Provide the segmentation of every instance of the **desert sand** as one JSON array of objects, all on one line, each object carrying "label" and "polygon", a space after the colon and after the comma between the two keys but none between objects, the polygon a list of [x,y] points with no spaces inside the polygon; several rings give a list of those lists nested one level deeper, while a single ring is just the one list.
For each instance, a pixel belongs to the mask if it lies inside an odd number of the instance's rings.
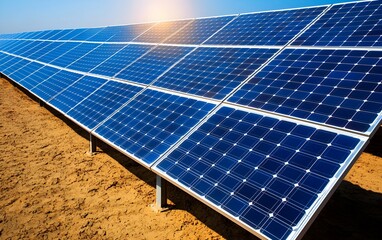
[{"label": "desert sand", "polygon": [[[89,134],[55,111],[47,107],[42,107],[30,96],[4,79],[0,79],[0,239],[258,239],[251,234],[192,197],[173,186],[169,186],[169,203],[174,207],[170,210],[158,214],[148,206],[155,201],[155,175],[151,172],[105,144],[100,143],[96,154],[91,156],[87,153],[89,148],[88,135]],[[303,239],[382,239],[382,129],[380,128],[368,147],[358,160],[308,231]]]}]

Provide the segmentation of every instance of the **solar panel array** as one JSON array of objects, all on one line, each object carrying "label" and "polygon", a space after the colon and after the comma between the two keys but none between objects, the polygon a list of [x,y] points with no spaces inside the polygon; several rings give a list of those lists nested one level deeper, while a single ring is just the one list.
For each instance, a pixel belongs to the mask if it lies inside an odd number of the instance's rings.
[{"label": "solar panel array", "polygon": [[381,0],[349,3],[307,8],[188,20],[98,28],[55,30],[0,35],[0,71],[10,79],[96,136],[242,226],[259,237],[274,239],[293,239],[301,237],[362,151],[381,123],[382,117],[382,95]]}]

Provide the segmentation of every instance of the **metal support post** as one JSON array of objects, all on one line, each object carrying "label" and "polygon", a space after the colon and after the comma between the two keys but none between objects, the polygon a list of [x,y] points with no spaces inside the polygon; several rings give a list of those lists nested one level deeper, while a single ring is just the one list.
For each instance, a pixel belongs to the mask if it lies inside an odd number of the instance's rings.
[{"label": "metal support post", "polygon": [[159,209],[163,209],[167,207],[167,181],[159,176],[158,174],[156,177],[156,207],[159,211]]},{"label": "metal support post", "polygon": [[39,104],[40,107],[44,107],[44,102],[40,99],[38,100]]},{"label": "metal support post", "polygon": [[92,154],[96,152],[97,142],[97,138],[91,134],[90,135],[90,139],[89,137],[90,145],[90,154]]}]

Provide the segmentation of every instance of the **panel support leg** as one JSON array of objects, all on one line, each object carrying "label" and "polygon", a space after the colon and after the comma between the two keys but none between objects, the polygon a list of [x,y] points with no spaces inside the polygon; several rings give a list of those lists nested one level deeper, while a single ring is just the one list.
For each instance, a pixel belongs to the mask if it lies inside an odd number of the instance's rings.
[{"label": "panel support leg", "polygon": [[96,153],[97,142],[97,138],[91,134],[90,135],[89,139],[90,143],[90,154],[92,154]]},{"label": "panel support leg", "polygon": [[44,102],[40,99],[38,100],[39,104],[40,107],[44,107]]},{"label": "panel support leg", "polygon": [[156,199],[155,208],[158,210],[156,211],[161,211],[166,210],[167,206],[167,181],[158,175],[156,177]]}]

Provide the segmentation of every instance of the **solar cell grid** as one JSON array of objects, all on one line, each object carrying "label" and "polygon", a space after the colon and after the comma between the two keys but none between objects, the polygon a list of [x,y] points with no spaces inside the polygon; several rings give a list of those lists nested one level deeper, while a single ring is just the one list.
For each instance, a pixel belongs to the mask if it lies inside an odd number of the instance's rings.
[{"label": "solar cell grid", "polygon": [[171,37],[165,41],[165,43],[182,44],[201,44],[216,32],[232,20],[235,16],[228,16],[226,17],[198,19],[193,21]]},{"label": "solar cell grid", "polygon": [[49,78],[44,81],[41,82],[33,88],[30,90],[41,99],[48,101],[57,94],[73,83],[80,79],[83,75],[62,70],[56,74]]},{"label": "solar cell grid", "polygon": [[134,40],[134,42],[159,43],[162,42],[180,29],[181,29],[185,26],[190,22],[193,20],[180,20],[182,21],[177,21],[163,22],[157,23],[147,31]]},{"label": "solar cell grid", "polygon": [[123,70],[115,77],[117,78],[131,81],[143,84],[148,84],[150,83],[166,71],[166,70],[192,50],[194,48],[188,47],[180,47],[158,46],[153,49]]},{"label": "solar cell grid", "polygon": [[145,163],[146,165],[155,161],[203,118],[214,106],[213,104],[177,96],[149,89],[140,94],[111,118],[95,130],[95,133],[101,136],[122,149],[128,152]]},{"label": "solar cell grid", "polygon": [[[11,62],[13,63],[9,65],[10,66],[6,68],[1,71],[6,75],[9,76],[13,73],[18,71],[18,70],[23,68],[23,67],[29,63],[29,61],[20,58],[16,58],[15,62]],[[14,79],[15,81],[17,80],[15,79]]]},{"label": "solar cell grid", "polygon": [[310,23],[320,14],[324,11],[325,7],[316,7],[318,8],[299,9],[295,10],[268,12],[241,15],[236,19],[206,42],[206,44],[239,45],[285,45],[301,31],[305,27]]},{"label": "solar cell grid", "polygon": [[81,31],[81,29],[79,29],[78,34],[74,34],[76,30],[67,35],[63,36],[60,40],[66,39],[68,40],[72,40],[85,41],[92,37],[104,29],[104,28],[100,27],[102,28],[88,28]]},{"label": "solar cell grid", "polygon": [[36,62],[30,62],[24,66],[21,67],[17,70],[10,74],[9,75],[10,78],[17,82],[19,82],[23,80],[28,76],[43,67],[43,65]]},{"label": "solar cell grid", "polygon": [[113,81],[109,81],[99,89],[80,102],[67,113],[71,117],[79,123],[89,130],[93,129],[95,127],[104,120],[115,111],[142,90],[142,88],[124,83]]},{"label": "solar cell grid", "polygon": [[87,97],[101,86],[107,82],[107,80],[88,76],[85,76],[73,84],[53,98],[53,99],[48,102],[58,109],[65,113],[75,106]]},{"label": "solar cell grid", "polygon": [[112,77],[124,69],[124,68],[132,63],[152,48],[154,47],[150,45],[138,45],[132,44],[127,46],[110,58],[105,61],[101,64],[92,70],[91,73],[93,73],[107,76]]},{"label": "solar cell grid", "polygon": [[[82,43],[69,50],[68,51],[61,55],[57,56],[57,58],[50,62],[51,64],[62,67],[66,67],[68,66],[79,59],[83,57],[90,52],[100,46],[100,44],[88,43]],[[52,52],[56,54],[56,51]]]},{"label": "solar cell grid", "polygon": [[129,42],[136,38],[150,28],[153,24],[151,23],[149,24],[140,24],[121,26],[112,26],[104,28],[104,29],[92,37],[87,40],[89,41],[95,41],[116,42]]},{"label": "solar cell grid", "polygon": [[228,101],[236,103],[313,121],[361,132],[370,132],[369,128],[375,125],[375,121],[382,110],[382,71],[381,67],[382,61],[382,51],[346,50],[331,50],[287,49],[232,96]]},{"label": "solar cell grid", "polygon": [[223,48],[198,48],[173,67],[161,77],[153,83],[154,85],[161,87],[215,99],[222,99],[271,57],[278,49],[267,49]]},{"label": "solar cell grid", "polygon": [[125,45],[119,44],[103,44],[98,47],[84,56],[79,59],[68,66],[69,69],[72,69],[84,72],[88,72],[116,53],[118,51],[124,47],[125,47]]},{"label": "solar cell grid", "polygon": [[324,195],[320,194],[329,188],[330,181],[337,178],[336,174],[343,171],[350,163],[352,159],[352,152],[360,143],[359,139],[319,129],[312,127],[227,107],[223,107],[213,115],[201,126],[154,168],[185,188],[233,216],[265,236],[274,239],[285,239],[294,231],[293,227],[297,226],[303,218],[308,216],[311,208]]},{"label": "solar cell grid", "polygon": [[381,1],[366,1],[362,2],[335,5],[300,37],[292,45],[317,46],[373,46],[378,47],[382,46],[382,27],[380,23],[382,19],[382,8]]},{"label": "solar cell grid", "polygon": [[30,56],[30,58],[38,60],[45,63],[50,63],[52,62],[66,53],[80,45],[80,43],[72,42],[63,42],[65,43],[59,42],[52,42],[44,48],[41,49],[41,50]]},{"label": "solar cell grid", "polygon": [[56,34],[46,39],[51,40],[58,40],[62,38],[73,31],[75,30],[73,29],[63,29],[65,30],[61,30]]},{"label": "solar cell grid", "polygon": [[32,74],[26,77],[24,80],[20,81],[20,84],[29,90],[33,88],[39,84],[40,83],[55,75],[55,74],[60,71],[58,69],[47,66],[44,66],[44,67],[40,69]]}]

